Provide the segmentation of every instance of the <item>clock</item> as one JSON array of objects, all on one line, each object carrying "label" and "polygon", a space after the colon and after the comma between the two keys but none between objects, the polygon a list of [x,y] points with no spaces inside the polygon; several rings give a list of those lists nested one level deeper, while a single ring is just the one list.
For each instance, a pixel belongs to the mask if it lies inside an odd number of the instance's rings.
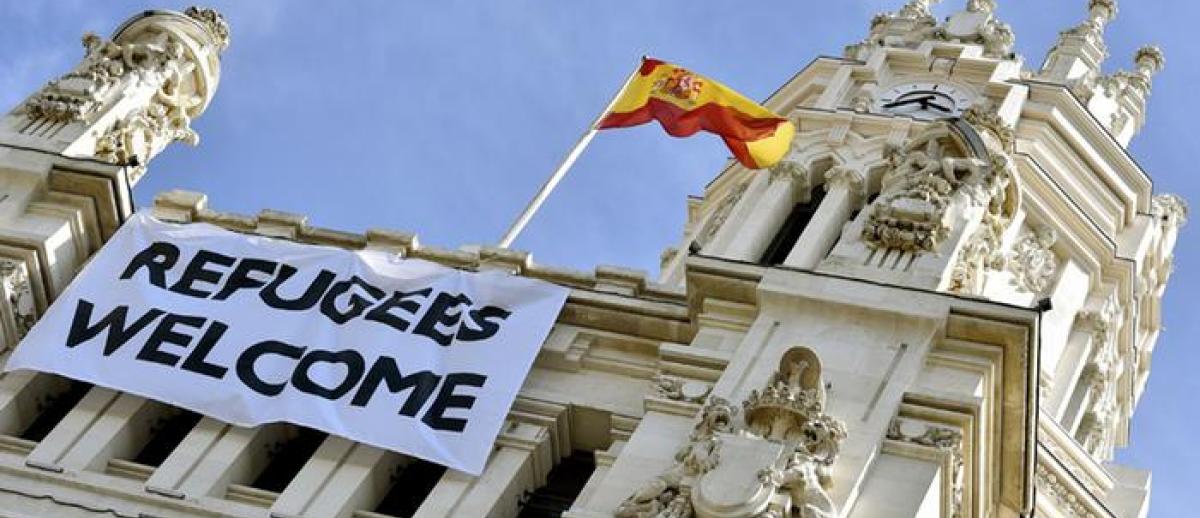
[{"label": "clock", "polygon": [[881,92],[876,102],[877,109],[884,112],[927,120],[961,116],[962,111],[970,104],[971,96],[959,88],[946,83],[930,82],[912,82],[895,85]]}]

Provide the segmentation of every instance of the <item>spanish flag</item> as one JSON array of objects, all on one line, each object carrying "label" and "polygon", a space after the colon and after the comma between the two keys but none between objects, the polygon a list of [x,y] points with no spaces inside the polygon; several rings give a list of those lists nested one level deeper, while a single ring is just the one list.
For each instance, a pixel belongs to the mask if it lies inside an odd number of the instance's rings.
[{"label": "spanish flag", "polygon": [[769,168],[785,156],[796,129],[791,122],[725,86],[681,67],[651,58],[643,58],[642,64],[606,115],[601,118],[597,129],[629,127],[657,120],[669,135],[685,138],[703,130],[720,135],[739,162],[749,169]]}]

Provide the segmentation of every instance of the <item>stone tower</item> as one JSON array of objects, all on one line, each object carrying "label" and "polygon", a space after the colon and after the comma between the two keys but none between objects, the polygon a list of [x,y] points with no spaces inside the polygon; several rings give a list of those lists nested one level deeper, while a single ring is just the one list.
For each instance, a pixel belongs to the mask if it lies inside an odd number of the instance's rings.
[{"label": "stone tower", "polygon": [[[1103,75],[1105,25],[1117,14],[1116,0],[1091,0],[1083,23],[1062,33],[1037,72],[1013,53],[1014,33],[995,13],[995,0],[972,0],[944,21],[932,16],[929,0],[911,0],[895,12],[875,16],[863,41],[847,46],[843,58],[817,58],[766,102],[799,128],[785,161],[765,172],[730,164],[689,207],[683,239],[665,253],[658,283],[637,271],[605,265],[587,273],[540,265],[528,253],[490,247],[442,248],[421,243],[413,233],[380,229],[359,235],[311,226],[303,216],[270,211],[245,217],[210,210],[205,195],[175,191],[158,196],[153,211],[163,221],[211,223],[246,233],[354,249],[371,248],[469,270],[499,270],[570,286],[571,296],[537,358],[480,478],[450,471],[410,457],[282,423],[245,429],[138,397],[41,373],[0,374],[0,508],[31,516],[205,516],[339,518],[472,516],[602,518],[1145,517],[1150,476],[1112,463],[1113,450],[1127,443],[1130,418],[1147,381],[1175,239],[1188,211],[1181,198],[1152,193],[1150,179],[1125,150],[1144,122],[1152,78],[1165,64],[1158,48],[1137,51],[1132,71]],[[131,213],[129,192],[154,156],[174,140],[196,143],[189,121],[202,113],[214,94],[229,30],[216,12],[192,8],[183,13],[148,11],[125,23],[110,40],[86,35],[84,61],[0,119],[0,317],[5,355],[91,255]]]},{"label": "stone tower", "polygon": [[[714,393],[744,404],[745,412],[726,446],[742,444],[745,436],[773,439],[754,430],[761,381],[799,346],[820,358],[824,409],[845,427],[836,461],[820,455],[808,464],[829,472],[811,513],[792,516],[940,516],[1000,516],[1069,516],[1145,516],[1149,475],[1111,463],[1114,450],[1128,441],[1130,418],[1146,382],[1160,323],[1159,309],[1177,232],[1188,211],[1180,197],[1153,194],[1149,178],[1124,148],[1143,125],[1152,78],[1165,65],[1161,51],[1148,45],[1134,55],[1134,71],[1103,75],[1104,27],[1118,12],[1115,0],[1091,0],[1085,21],[1061,34],[1039,71],[1030,71],[1013,49],[1014,33],[997,17],[993,0],[973,0],[942,22],[932,16],[929,1],[916,0],[872,20],[867,38],[846,47],[843,59],[819,58],[771,97],[767,105],[795,121],[799,132],[785,161],[761,175],[730,165],[691,206],[682,244],[664,254],[663,281],[686,286],[692,298],[704,297],[705,279],[719,272],[747,283],[742,302],[756,307],[748,328]],[[723,516],[725,500],[696,498],[706,483],[737,487],[718,466],[687,474],[698,515]],[[737,500],[750,508],[769,498],[748,481]],[[759,483],[780,493],[777,459]],[[723,334],[700,329],[708,343],[721,343]]]}]

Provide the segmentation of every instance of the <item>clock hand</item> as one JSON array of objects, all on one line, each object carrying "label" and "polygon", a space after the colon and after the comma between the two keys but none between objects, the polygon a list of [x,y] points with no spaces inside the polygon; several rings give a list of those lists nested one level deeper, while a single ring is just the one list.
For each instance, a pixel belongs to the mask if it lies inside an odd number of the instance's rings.
[{"label": "clock hand", "polygon": [[932,102],[928,102],[921,105],[925,108],[929,108],[931,107],[938,110],[949,113],[953,110],[940,104]]},{"label": "clock hand", "polygon": [[936,98],[932,95],[927,96],[915,98],[905,99],[898,100],[887,104],[882,105],[882,108],[892,108],[907,104],[918,103],[924,104],[930,100]]}]

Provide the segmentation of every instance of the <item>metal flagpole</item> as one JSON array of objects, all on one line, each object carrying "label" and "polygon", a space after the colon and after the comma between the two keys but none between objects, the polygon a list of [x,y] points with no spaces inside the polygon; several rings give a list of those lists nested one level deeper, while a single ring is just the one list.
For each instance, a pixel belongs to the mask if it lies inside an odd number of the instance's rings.
[{"label": "metal flagpole", "polygon": [[498,243],[498,247],[507,249],[522,231],[532,217],[572,166],[597,133],[597,126],[609,112],[632,81],[640,69],[640,62],[604,109],[588,127],[587,131],[582,135],[564,159],[513,223]]}]

